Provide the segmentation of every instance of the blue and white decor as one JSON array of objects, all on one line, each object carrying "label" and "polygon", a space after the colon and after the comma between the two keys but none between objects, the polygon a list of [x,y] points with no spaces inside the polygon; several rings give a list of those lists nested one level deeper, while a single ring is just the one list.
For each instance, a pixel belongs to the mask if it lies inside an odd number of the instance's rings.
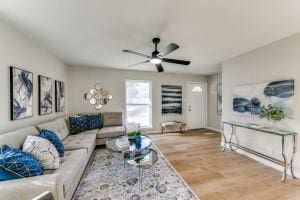
[{"label": "blue and white decor", "polygon": [[23,145],[23,152],[26,152],[33,156],[36,160],[37,159],[42,166],[44,170],[49,169],[58,169],[59,167],[60,162],[59,158],[59,154],[57,150],[53,144],[48,140],[44,138],[36,136],[32,136],[31,135],[27,136]]},{"label": "blue and white decor", "polygon": [[58,152],[60,157],[63,157],[64,155],[64,145],[62,141],[55,132],[49,130],[45,130],[45,129],[40,132],[39,137],[43,138],[48,140],[54,145]]},{"label": "blue and white decor", "polygon": [[267,83],[254,84],[250,85],[238,86],[234,87],[233,95],[234,93],[233,102],[233,109],[235,113],[240,114],[247,116],[252,116],[259,117],[261,110],[261,106],[275,105],[281,107],[285,113],[285,117],[290,119],[294,117],[293,105],[294,99],[294,80],[282,80],[280,81],[275,81]]},{"label": "blue and white decor", "polygon": [[39,81],[39,114],[42,115],[48,114],[52,113],[52,79],[44,76],[39,75],[38,79]]},{"label": "blue and white decor", "polygon": [[10,93],[11,115],[11,120],[15,120],[29,117],[33,116],[33,73],[14,67],[10,67]]},{"label": "blue and white decor", "polygon": [[65,90],[64,83],[60,81],[57,81],[56,79],[55,84],[55,92],[56,108],[56,112],[63,112],[65,109]]},{"label": "blue and white decor", "polygon": [[4,145],[4,146],[0,148],[0,181],[2,181],[21,178],[35,176],[42,175],[43,173],[42,165],[32,156],[29,154],[17,149]]},{"label": "blue and white decor", "polygon": [[182,114],[182,86],[168,85],[162,85],[162,114]]}]

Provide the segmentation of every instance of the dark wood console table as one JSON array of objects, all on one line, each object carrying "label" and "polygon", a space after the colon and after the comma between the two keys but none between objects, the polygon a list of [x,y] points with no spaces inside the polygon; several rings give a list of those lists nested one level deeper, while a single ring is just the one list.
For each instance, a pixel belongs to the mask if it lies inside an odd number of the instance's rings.
[{"label": "dark wood console table", "polygon": [[[296,137],[297,133],[292,131],[285,130],[274,128],[267,127],[260,125],[252,124],[248,123],[244,123],[229,121],[224,121],[222,124],[222,135],[224,142],[223,153],[225,150],[227,145],[229,145],[229,147],[233,152],[235,150],[231,147],[235,147],[242,150],[268,160],[272,162],[276,163],[284,167],[284,169],[282,173],[282,181],[283,183],[286,179],[287,175],[287,169],[289,168],[292,176],[295,180],[296,178],[294,174],[293,165],[294,158],[296,151]],[[256,151],[251,149],[232,142],[232,137],[233,135],[236,131],[236,127],[240,127],[257,131],[278,136],[281,138],[281,149],[283,160],[280,160]],[[291,159],[288,159],[286,154],[285,139],[287,137],[292,137],[293,144],[292,149],[292,154],[290,158]],[[228,140],[227,139],[224,132],[224,126],[227,125],[231,126],[231,131],[230,136]]]}]

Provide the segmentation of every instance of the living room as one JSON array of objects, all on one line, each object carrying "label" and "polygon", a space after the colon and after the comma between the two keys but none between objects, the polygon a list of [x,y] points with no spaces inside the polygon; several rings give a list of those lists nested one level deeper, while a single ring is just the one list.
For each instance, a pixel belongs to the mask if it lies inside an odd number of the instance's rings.
[{"label": "living room", "polygon": [[300,159],[298,151],[300,144],[297,134],[300,130],[297,84],[299,79],[300,23],[300,2],[291,0],[285,1],[260,0],[244,1],[173,1],[169,0],[157,1],[69,1],[5,0],[0,2],[0,76],[1,84],[0,109],[2,114],[0,125],[0,199],[95,199],[108,200],[129,199],[182,200],[199,199],[203,200],[234,199],[300,199]]}]

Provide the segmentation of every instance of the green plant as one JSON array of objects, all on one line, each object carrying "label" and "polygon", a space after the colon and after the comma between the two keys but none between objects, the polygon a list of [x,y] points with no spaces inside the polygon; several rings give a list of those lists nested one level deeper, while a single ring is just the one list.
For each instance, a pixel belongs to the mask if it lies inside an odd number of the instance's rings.
[{"label": "green plant", "polygon": [[142,134],[141,133],[141,132],[137,130],[135,131],[129,132],[128,131],[127,136],[129,139],[133,139]]},{"label": "green plant", "polygon": [[275,121],[279,121],[285,119],[285,116],[282,108],[278,106],[269,104],[266,108],[266,106],[262,106],[260,116],[261,119],[264,118],[268,120],[268,121],[272,120]]}]

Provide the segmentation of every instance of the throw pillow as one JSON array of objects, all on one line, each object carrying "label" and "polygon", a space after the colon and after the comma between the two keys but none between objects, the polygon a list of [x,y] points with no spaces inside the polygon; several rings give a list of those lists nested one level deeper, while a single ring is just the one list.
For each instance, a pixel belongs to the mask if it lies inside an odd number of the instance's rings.
[{"label": "throw pillow", "polygon": [[71,134],[77,134],[84,131],[88,130],[87,123],[87,117],[85,116],[72,116],[74,117],[69,117],[70,126],[70,130]]},{"label": "throw pillow", "polygon": [[23,145],[23,151],[29,153],[39,161],[43,167],[43,169],[55,169],[59,168],[59,154],[55,147],[49,140],[36,136],[27,136],[27,137]]},{"label": "throw pillow", "polygon": [[0,150],[0,181],[2,181],[20,178],[27,177],[42,175],[43,173],[42,165],[29,154],[21,151],[21,150],[10,147],[6,145],[4,145]]},{"label": "throw pillow", "polygon": [[87,126],[89,130],[98,129],[102,128],[103,126],[103,122],[102,118],[100,114],[96,115],[88,115],[86,116],[87,122]]},{"label": "throw pillow", "polygon": [[48,140],[55,146],[58,152],[60,157],[63,157],[64,155],[64,145],[60,139],[57,134],[52,131],[48,130],[42,130],[39,135],[39,136]]}]

